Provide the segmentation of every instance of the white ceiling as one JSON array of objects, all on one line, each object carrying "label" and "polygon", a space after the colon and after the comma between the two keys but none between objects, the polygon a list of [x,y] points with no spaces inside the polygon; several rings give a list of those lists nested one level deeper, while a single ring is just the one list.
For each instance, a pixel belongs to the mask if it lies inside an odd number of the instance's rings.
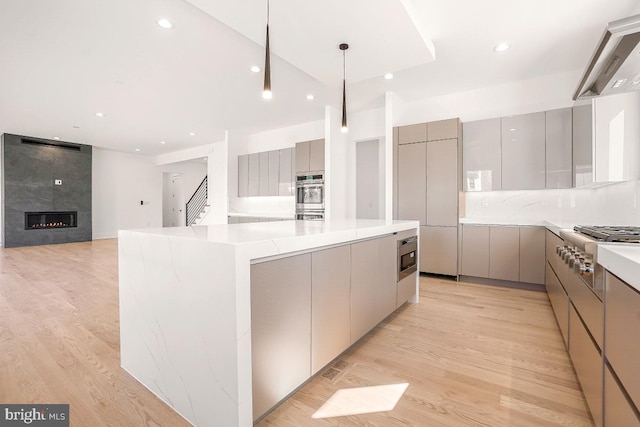
[{"label": "white ceiling", "polygon": [[[1,0],[0,13],[0,131],[79,142],[131,152],[138,147],[142,154],[159,154],[222,140],[224,130],[253,132],[324,119],[324,105],[339,105],[343,58],[336,45],[347,41],[347,88],[349,112],[382,106],[384,92],[393,91],[406,101],[577,69],[576,83],[607,23],[638,11],[638,0],[321,0],[271,0],[272,101],[261,99],[262,73],[249,72],[251,65],[263,66],[266,0],[112,0],[105,2],[78,0]],[[176,27],[166,31],[155,24],[159,18],[169,18]],[[492,47],[503,40],[513,47],[500,55]],[[393,71],[395,79],[383,80],[382,74]],[[313,102],[304,98],[311,92],[317,97]]]}]

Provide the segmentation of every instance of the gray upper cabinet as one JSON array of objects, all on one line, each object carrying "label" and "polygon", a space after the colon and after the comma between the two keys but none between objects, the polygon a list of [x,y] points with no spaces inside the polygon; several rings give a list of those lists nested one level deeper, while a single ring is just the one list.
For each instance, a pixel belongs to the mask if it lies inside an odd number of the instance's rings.
[{"label": "gray upper cabinet", "polygon": [[259,196],[269,196],[269,152],[260,152],[259,155]]},{"label": "gray upper cabinet", "polygon": [[454,139],[458,138],[459,126],[460,122],[458,118],[450,119],[430,122],[427,123],[427,140],[431,141],[449,139]]},{"label": "gray upper cabinet", "polygon": [[546,118],[546,188],[551,189],[568,188],[572,188],[572,109],[570,108],[545,111]]},{"label": "gray upper cabinet", "polygon": [[279,196],[279,150],[276,150],[268,152],[268,196]]},{"label": "gray upper cabinet", "polygon": [[425,123],[411,125],[401,126],[398,129],[398,140],[399,144],[408,144],[427,141],[427,124]]},{"label": "gray upper cabinet", "polygon": [[463,123],[463,175],[464,191],[493,191],[501,189],[502,176],[501,157],[501,118]]},{"label": "gray upper cabinet", "polygon": [[249,166],[248,183],[248,196],[260,196],[260,153],[255,153],[253,154],[249,154],[249,158],[248,162]]},{"label": "gray upper cabinet", "polygon": [[502,190],[518,190],[545,189],[545,112],[539,112],[502,118]]},{"label": "gray upper cabinet", "polygon": [[238,197],[244,197],[248,196],[248,188],[249,166],[249,155],[242,155],[238,157]]},{"label": "gray upper cabinet", "polygon": [[293,161],[294,162],[293,154],[294,150],[293,148],[288,148],[279,150],[279,177],[278,182],[279,187],[278,196],[289,196],[293,195],[293,190],[295,178]]},{"label": "gray upper cabinet", "polygon": [[579,187],[593,183],[593,163],[592,148],[593,140],[592,117],[592,104],[572,107],[573,158],[573,186]]},{"label": "gray upper cabinet", "polygon": [[323,171],[325,167],[324,156],[325,158],[324,139],[320,139],[318,140],[308,141],[296,143],[295,152],[295,169],[297,173],[300,173],[312,171]]},{"label": "gray upper cabinet", "polygon": [[318,140],[314,140],[309,143],[309,171],[324,171],[325,167],[325,142],[323,138]]},{"label": "gray upper cabinet", "polygon": [[458,220],[458,139],[448,139],[439,141],[427,142],[426,147],[426,225],[435,226],[457,226]]},{"label": "gray upper cabinet", "polygon": [[398,219],[419,221],[421,225],[427,225],[426,197],[427,177],[426,160],[427,162],[427,142],[422,143],[399,145],[398,150]]}]

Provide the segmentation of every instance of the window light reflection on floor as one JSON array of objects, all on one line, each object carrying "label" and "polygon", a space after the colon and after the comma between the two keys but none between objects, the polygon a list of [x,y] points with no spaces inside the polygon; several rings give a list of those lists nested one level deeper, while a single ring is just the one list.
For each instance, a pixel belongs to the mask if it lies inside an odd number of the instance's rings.
[{"label": "window light reflection on floor", "polygon": [[311,417],[317,419],[361,414],[390,411],[393,410],[409,385],[408,383],[395,384],[341,389],[335,392]]}]

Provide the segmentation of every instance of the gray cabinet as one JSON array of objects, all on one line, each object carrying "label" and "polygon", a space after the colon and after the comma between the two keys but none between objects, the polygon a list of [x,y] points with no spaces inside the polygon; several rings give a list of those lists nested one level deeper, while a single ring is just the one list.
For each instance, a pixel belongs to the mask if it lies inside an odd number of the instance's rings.
[{"label": "gray cabinet", "polygon": [[569,351],[576,373],[596,426],[602,426],[603,419],[602,404],[603,390],[602,357],[596,346],[592,340],[587,329],[582,322],[574,307],[570,303],[569,310],[570,321],[569,330]]},{"label": "gray cabinet", "polygon": [[248,165],[249,165],[248,184],[248,196],[260,196],[260,153],[255,153],[253,154],[249,154]]},{"label": "gray cabinet", "polygon": [[501,189],[502,176],[501,155],[501,118],[490,119],[463,123],[463,175],[464,191],[493,191]]},{"label": "gray cabinet", "polygon": [[457,167],[458,161],[458,139],[447,139],[426,143],[426,225],[435,226],[457,226],[458,220],[458,171]]},{"label": "gray cabinet", "polygon": [[545,189],[545,112],[534,113],[505,117],[501,119],[502,139],[502,190],[511,190]]},{"label": "gray cabinet", "polygon": [[458,252],[458,246],[457,227],[420,226],[420,271],[437,274],[457,276]]},{"label": "gray cabinet", "polygon": [[249,167],[249,155],[242,155],[238,157],[238,197],[244,197],[248,196],[248,189]]},{"label": "gray cabinet", "polygon": [[452,119],[449,119],[437,121],[427,122],[427,141],[431,141],[449,139],[457,139],[458,137],[460,121],[456,118]]},{"label": "gray cabinet", "polygon": [[407,125],[398,127],[398,144],[408,144],[422,142],[427,142],[427,123],[421,123],[419,124]]},{"label": "gray cabinet", "polygon": [[351,244],[351,288],[350,305],[351,317],[350,321],[351,329],[351,343],[355,342],[375,326],[395,309],[397,287],[396,274],[397,242],[394,236],[380,238]]},{"label": "gray cabinet", "polygon": [[294,165],[294,148],[288,148],[279,150],[279,176],[278,183],[279,187],[278,196],[290,196],[294,195],[295,180]]},{"label": "gray cabinet", "polygon": [[259,155],[259,196],[269,196],[269,152],[260,152]]},{"label": "gray cabinet", "polygon": [[571,188],[573,175],[572,170],[572,108],[565,108],[545,112],[546,116],[546,155],[546,188],[550,189],[567,188]]},{"label": "gray cabinet", "polygon": [[427,142],[422,143],[399,145],[398,150],[398,219],[419,221],[421,226],[427,224],[426,198],[427,184],[427,171],[426,167],[427,157]]},{"label": "gray cabinet", "polygon": [[296,143],[295,152],[295,169],[297,173],[313,171],[323,171],[325,167],[324,156],[324,139],[320,139],[318,140],[308,141]]},{"label": "gray cabinet", "polygon": [[519,250],[519,228],[506,226],[490,226],[489,249],[489,278],[504,280],[515,281],[519,281],[519,267],[520,263]]},{"label": "gray cabinet", "polygon": [[311,253],[257,264],[251,265],[251,318],[253,405],[253,419],[257,418],[309,378],[310,374],[311,324]]},{"label": "gray cabinet", "polygon": [[636,413],[632,405],[627,399],[623,391],[614,377],[609,366],[606,366],[604,380],[604,426],[608,427],[613,426],[636,427],[640,427],[640,419]]},{"label": "gray cabinet", "polygon": [[545,228],[541,227],[519,227],[519,282],[538,284],[545,284]]},{"label": "gray cabinet", "polygon": [[279,196],[279,150],[268,151],[268,196]]},{"label": "gray cabinet", "polygon": [[592,106],[590,103],[586,105],[578,106],[572,108],[573,157],[573,183],[574,187],[579,187],[593,183],[593,157],[592,153],[593,141]]},{"label": "gray cabinet", "polygon": [[311,374],[313,375],[326,365],[350,345],[350,282],[351,278],[350,245],[346,245],[312,253],[312,295],[311,366]]},{"label": "gray cabinet", "polygon": [[546,290],[562,336],[566,346],[568,347],[569,333],[569,299],[561,283],[555,273],[550,264],[546,262],[545,271],[545,280]]},{"label": "gray cabinet", "polygon": [[462,275],[484,278],[489,278],[489,226],[465,225],[462,227],[461,272]]}]

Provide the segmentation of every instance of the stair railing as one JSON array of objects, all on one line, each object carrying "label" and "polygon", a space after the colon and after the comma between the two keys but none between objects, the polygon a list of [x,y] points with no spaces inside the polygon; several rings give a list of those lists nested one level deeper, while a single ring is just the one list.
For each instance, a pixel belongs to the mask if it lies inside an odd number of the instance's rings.
[{"label": "stair railing", "polygon": [[206,175],[203,180],[193,194],[189,200],[186,205],[186,225],[189,226],[193,225],[196,221],[201,212],[203,212],[205,207],[207,203],[208,195],[208,180]]}]

